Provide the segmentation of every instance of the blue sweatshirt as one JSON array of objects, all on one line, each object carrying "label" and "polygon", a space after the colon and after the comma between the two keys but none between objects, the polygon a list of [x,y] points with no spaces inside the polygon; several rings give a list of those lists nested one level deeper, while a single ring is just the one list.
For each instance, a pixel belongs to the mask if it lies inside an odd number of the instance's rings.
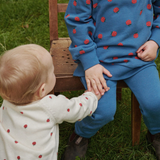
[{"label": "blue sweatshirt", "polygon": [[[93,66],[97,64],[101,64],[102,65],[111,72],[113,80],[118,80],[127,78],[131,76],[137,72],[141,69],[150,65],[155,65],[154,61],[146,62],[138,58],[136,52],[140,46],[144,44],[147,40],[154,40],[160,47],[160,0],[70,0],[65,15],[65,20],[70,38],[71,38],[72,42],[71,46],[69,48],[73,58],[78,65],[78,66],[74,73],[75,76],[84,76],[84,71]],[[109,78],[105,74],[105,78]]]}]

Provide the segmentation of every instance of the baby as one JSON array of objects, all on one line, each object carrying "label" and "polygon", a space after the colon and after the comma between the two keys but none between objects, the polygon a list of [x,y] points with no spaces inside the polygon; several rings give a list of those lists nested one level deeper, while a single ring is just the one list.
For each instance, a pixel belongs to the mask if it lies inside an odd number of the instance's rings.
[{"label": "baby", "polygon": [[7,160],[17,159],[30,160],[42,159],[53,160],[57,160],[59,140],[59,124],[65,121],[73,123],[82,120],[84,117],[89,116],[96,110],[98,101],[101,97],[100,94],[96,95],[91,92],[86,92],[80,96],[69,100],[63,95],[56,96],[52,94],[49,94],[54,88],[56,80],[54,72],[54,68],[51,56],[47,50],[38,45],[32,44],[28,44],[17,47],[4,53],[0,58],[0,94],[3,99],[3,103],[0,109],[0,159]]}]

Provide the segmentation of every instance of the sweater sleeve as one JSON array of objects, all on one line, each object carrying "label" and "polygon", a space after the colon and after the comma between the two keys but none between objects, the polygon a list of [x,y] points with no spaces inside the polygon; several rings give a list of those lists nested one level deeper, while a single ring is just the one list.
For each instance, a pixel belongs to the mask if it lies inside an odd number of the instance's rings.
[{"label": "sweater sleeve", "polygon": [[43,102],[46,107],[47,109],[48,107],[49,112],[54,120],[55,123],[61,123],[64,121],[72,123],[76,122],[81,120],[87,116],[91,116],[94,111],[95,111],[97,107],[98,101],[97,97],[92,93],[91,92],[87,92],[82,95],[78,97],[75,97],[71,99],[69,99],[62,95],[55,96],[53,95],[49,95],[45,97],[44,102]]},{"label": "sweater sleeve", "polygon": [[79,61],[82,63],[84,70],[85,70],[99,63],[99,61],[96,52],[97,45],[94,42],[95,23],[93,18],[92,15],[93,5],[91,0],[81,0],[77,1],[73,0],[70,0],[65,14],[65,20],[68,31],[70,37],[72,42],[69,48],[70,51],[72,55],[73,60],[78,63]]},{"label": "sweater sleeve", "polygon": [[160,47],[160,35],[159,37],[160,33],[160,0],[155,0],[154,4],[153,2],[154,17],[152,28],[152,33],[150,39],[151,40],[155,41]]}]

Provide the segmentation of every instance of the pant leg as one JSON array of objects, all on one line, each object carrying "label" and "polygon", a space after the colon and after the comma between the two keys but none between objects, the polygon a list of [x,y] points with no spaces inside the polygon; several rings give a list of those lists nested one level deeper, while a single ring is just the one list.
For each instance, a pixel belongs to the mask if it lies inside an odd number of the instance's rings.
[{"label": "pant leg", "polygon": [[[114,119],[114,117],[116,110],[116,88],[117,82],[115,81],[109,81],[108,79],[107,84],[110,88],[110,90],[104,94],[100,100],[99,100],[97,109],[96,110],[92,115],[91,117],[89,116],[83,119],[82,121],[78,122],[75,123],[75,132],[79,135],[86,138],[89,138],[96,134],[97,131],[106,124]],[[83,77],[82,76],[81,80],[86,89],[87,88],[85,78]]]},{"label": "pant leg", "polygon": [[137,99],[140,105],[140,109],[143,116],[144,122],[151,133],[151,134],[155,134],[160,132],[160,86],[159,75],[157,70],[155,66],[151,66],[142,70],[135,75],[125,80],[125,81],[130,88],[133,92]]}]

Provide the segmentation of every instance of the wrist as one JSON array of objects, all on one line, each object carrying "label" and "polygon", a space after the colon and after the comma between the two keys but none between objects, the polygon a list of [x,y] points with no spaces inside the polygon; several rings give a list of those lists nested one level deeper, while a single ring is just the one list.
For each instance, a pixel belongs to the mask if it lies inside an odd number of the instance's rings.
[{"label": "wrist", "polygon": [[155,46],[158,50],[159,46],[158,43],[153,40],[150,40]]}]

